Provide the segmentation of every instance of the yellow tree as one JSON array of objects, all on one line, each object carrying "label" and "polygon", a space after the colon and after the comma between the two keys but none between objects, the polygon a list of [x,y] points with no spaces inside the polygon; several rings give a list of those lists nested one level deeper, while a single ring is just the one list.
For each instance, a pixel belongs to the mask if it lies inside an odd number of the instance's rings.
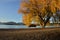
[{"label": "yellow tree", "polygon": [[23,17],[24,19],[23,20],[26,25],[30,25],[32,21],[39,22],[42,27],[44,28],[49,21],[50,17],[53,16],[54,12],[55,14],[57,10],[60,10],[60,0],[22,0],[19,11],[19,13],[23,13]]}]

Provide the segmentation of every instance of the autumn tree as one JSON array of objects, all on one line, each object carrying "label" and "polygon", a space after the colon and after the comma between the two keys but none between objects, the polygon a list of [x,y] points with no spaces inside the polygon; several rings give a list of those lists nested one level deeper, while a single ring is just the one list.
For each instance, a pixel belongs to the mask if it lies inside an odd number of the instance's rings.
[{"label": "autumn tree", "polygon": [[30,25],[32,21],[37,22],[39,24],[41,24],[39,25],[43,27],[41,28],[45,28],[46,24],[50,23],[49,22],[50,17],[54,15],[55,13],[56,15],[57,10],[60,10],[60,0],[22,0],[19,11],[18,12],[23,14],[23,21],[26,25]]}]

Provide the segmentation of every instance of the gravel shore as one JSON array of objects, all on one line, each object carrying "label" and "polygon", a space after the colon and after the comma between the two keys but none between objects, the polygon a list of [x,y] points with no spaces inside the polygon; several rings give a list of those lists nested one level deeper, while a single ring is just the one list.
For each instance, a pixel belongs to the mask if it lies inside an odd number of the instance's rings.
[{"label": "gravel shore", "polygon": [[38,28],[34,28],[30,29],[0,29],[0,40],[60,40],[60,28],[44,28],[46,29]]}]

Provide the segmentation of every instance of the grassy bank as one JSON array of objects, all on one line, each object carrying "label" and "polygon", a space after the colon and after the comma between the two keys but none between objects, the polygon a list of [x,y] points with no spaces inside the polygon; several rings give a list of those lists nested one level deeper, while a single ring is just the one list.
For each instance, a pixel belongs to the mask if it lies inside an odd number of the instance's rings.
[{"label": "grassy bank", "polygon": [[60,40],[60,28],[52,28],[40,29],[36,28],[38,29],[35,28],[33,29],[13,29],[15,30],[11,29],[0,29],[0,40]]}]

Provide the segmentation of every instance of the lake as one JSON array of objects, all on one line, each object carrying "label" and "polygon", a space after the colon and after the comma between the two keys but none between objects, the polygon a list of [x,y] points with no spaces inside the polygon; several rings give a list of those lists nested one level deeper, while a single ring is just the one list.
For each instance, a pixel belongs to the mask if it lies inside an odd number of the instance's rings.
[{"label": "lake", "polygon": [[28,28],[24,25],[0,25],[0,28],[7,29],[11,29],[12,28],[16,29],[23,28]]},{"label": "lake", "polygon": [[[26,28],[42,28],[40,26],[34,27],[28,27],[24,25],[0,25],[0,29],[15,29]],[[55,27],[53,26],[49,26],[50,27],[47,26],[45,27],[49,27],[47,28],[51,27]]]},{"label": "lake", "polygon": [[1,25],[0,23],[0,29],[12,29],[10,28],[15,29],[26,28],[39,28],[39,26],[35,27],[28,27],[24,25]]}]

